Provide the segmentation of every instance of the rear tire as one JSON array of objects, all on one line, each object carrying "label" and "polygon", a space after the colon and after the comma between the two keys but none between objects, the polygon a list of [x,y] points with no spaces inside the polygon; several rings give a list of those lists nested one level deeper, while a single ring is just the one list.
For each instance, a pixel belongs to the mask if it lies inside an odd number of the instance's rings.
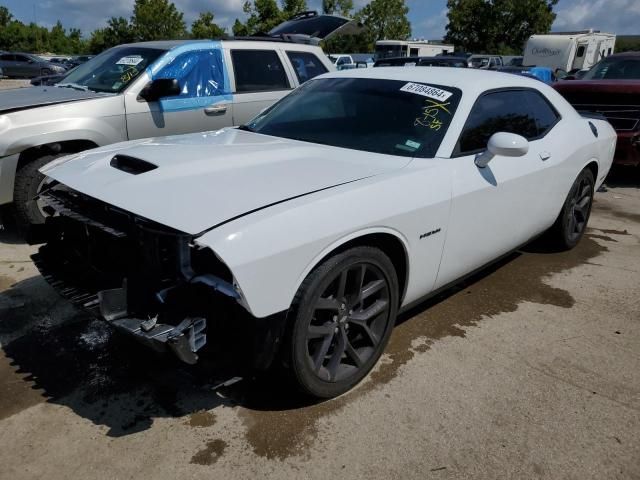
[{"label": "rear tire", "polygon": [[555,223],[549,230],[547,234],[548,239],[558,250],[569,250],[575,247],[580,241],[586,230],[592,207],[595,183],[593,173],[588,169],[584,169],[579,175],[572,186],[561,211]]},{"label": "rear tire", "polygon": [[46,177],[38,171],[42,167],[58,157],[67,155],[67,152],[55,155],[49,155],[38,158],[24,165],[17,171],[16,176],[14,192],[14,206],[17,225],[23,229],[28,230],[30,227],[44,224],[45,220],[49,215],[46,209],[34,199],[37,195],[46,185]]},{"label": "rear tire", "polygon": [[396,272],[389,258],[380,249],[369,247],[356,247],[331,257],[309,274],[299,289],[289,313],[289,318],[293,318],[286,346],[289,367],[294,380],[303,392],[317,398],[332,398],[347,392],[362,380],[376,364],[387,344],[396,319],[399,299],[399,288]]}]

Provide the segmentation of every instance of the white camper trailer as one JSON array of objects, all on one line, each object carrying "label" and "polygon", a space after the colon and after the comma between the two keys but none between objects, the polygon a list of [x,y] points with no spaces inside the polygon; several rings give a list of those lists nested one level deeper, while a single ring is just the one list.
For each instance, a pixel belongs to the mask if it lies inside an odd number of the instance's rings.
[{"label": "white camper trailer", "polygon": [[445,53],[454,53],[454,46],[422,40],[407,41],[395,40],[381,40],[376,42],[375,53],[375,60],[394,57],[406,57],[425,56],[430,57]]},{"label": "white camper trailer", "polygon": [[592,30],[587,31],[555,33],[544,35],[532,35],[527,42],[524,53],[523,65],[548,67],[554,70],[561,69],[567,72],[574,70],[589,69],[603,58],[614,53],[616,35]]}]

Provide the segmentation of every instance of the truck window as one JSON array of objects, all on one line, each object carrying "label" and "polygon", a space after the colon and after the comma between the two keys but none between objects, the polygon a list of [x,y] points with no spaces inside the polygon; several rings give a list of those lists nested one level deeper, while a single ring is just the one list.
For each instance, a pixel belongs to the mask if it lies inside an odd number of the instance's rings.
[{"label": "truck window", "polygon": [[543,137],[556,123],[559,118],[558,114],[540,94],[531,90],[508,90],[504,91],[492,92],[480,97],[474,106],[462,133],[456,150],[461,155],[466,155],[485,150],[490,137],[497,132],[507,132],[520,135],[531,141]]},{"label": "truck window", "polygon": [[301,84],[311,79],[328,71],[316,55],[306,52],[287,51],[287,55],[293,66],[298,80]]},{"label": "truck window", "polygon": [[576,55],[577,58],[580,58],[584,56],[586,47],[583,45],[582,45],[578,47]]},{"label": "truck window", "polygon": [[276,52],[272,50],[232,50],[231,55],[235,74],[236,88],[236,92],[240,93],[290,89],[289,83],[282,64]]},{"label": "truck window", "polygon": [[225,75],[223,59],[221,50],[200,50],[182,53],[165,66],[153,78],[175,79],[179,81],[181,93],[177,98],[186,99],[186,98],[207,97],[226,94],[225,87]]}]

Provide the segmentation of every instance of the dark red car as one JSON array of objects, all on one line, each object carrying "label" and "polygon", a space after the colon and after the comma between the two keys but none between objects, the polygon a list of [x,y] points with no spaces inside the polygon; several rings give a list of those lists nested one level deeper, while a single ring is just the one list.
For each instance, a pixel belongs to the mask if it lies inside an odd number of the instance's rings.
[{"label": "dark red car", "polygon": [[640,52],[630,52],[612,55],[604,59],[596,65],[580,80],[566,80],[554,84],[554,88],[564,96],[578,111],[600,114],[606,117],[618,133],[618,140],[616,153],[614,161],[618,164],[631,165],[640,165]]}]

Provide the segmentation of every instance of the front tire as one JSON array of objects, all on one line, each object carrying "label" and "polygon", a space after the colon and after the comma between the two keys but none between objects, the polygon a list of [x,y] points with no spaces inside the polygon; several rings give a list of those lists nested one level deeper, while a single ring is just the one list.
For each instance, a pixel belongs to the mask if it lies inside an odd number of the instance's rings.
[{"label": "front tire", "polygon": [[68,154],[64,153],[56,155],[49,155],[38,158],[24,165],[17,171],[16,176],[14,194],[14,208],[18,225],[24,229],[29,229],[30,226],[44,224],[46,218],[54,213],[40,202],[34,199],[47,185],[48,181],[46,177],[38,171],[42,167],[56,158]]},{"label": "front tire", "polygon": [[584,169],[579,175],[575,181],[566,199],[562,209],[556,221],[549,231],[549,238],[556,247],[561,250],[569,250],[575,247],[579,242],[583,236],[586,230],[592,207],[595,188],[595,183],[593,173],[588,169]]},{"label": "front tire", "polygon": [[356,247],[331,257],[310,273],[301,286],[289,313],[294,318],[288,341],[289,363],[294,379],[303,392],[317,398],[332,398],[347,392],[362,380],[376,364],[387,344],[394,325],[399,303],[399,290],[396,272],[389,258],[381,250],[371,247]]}]

